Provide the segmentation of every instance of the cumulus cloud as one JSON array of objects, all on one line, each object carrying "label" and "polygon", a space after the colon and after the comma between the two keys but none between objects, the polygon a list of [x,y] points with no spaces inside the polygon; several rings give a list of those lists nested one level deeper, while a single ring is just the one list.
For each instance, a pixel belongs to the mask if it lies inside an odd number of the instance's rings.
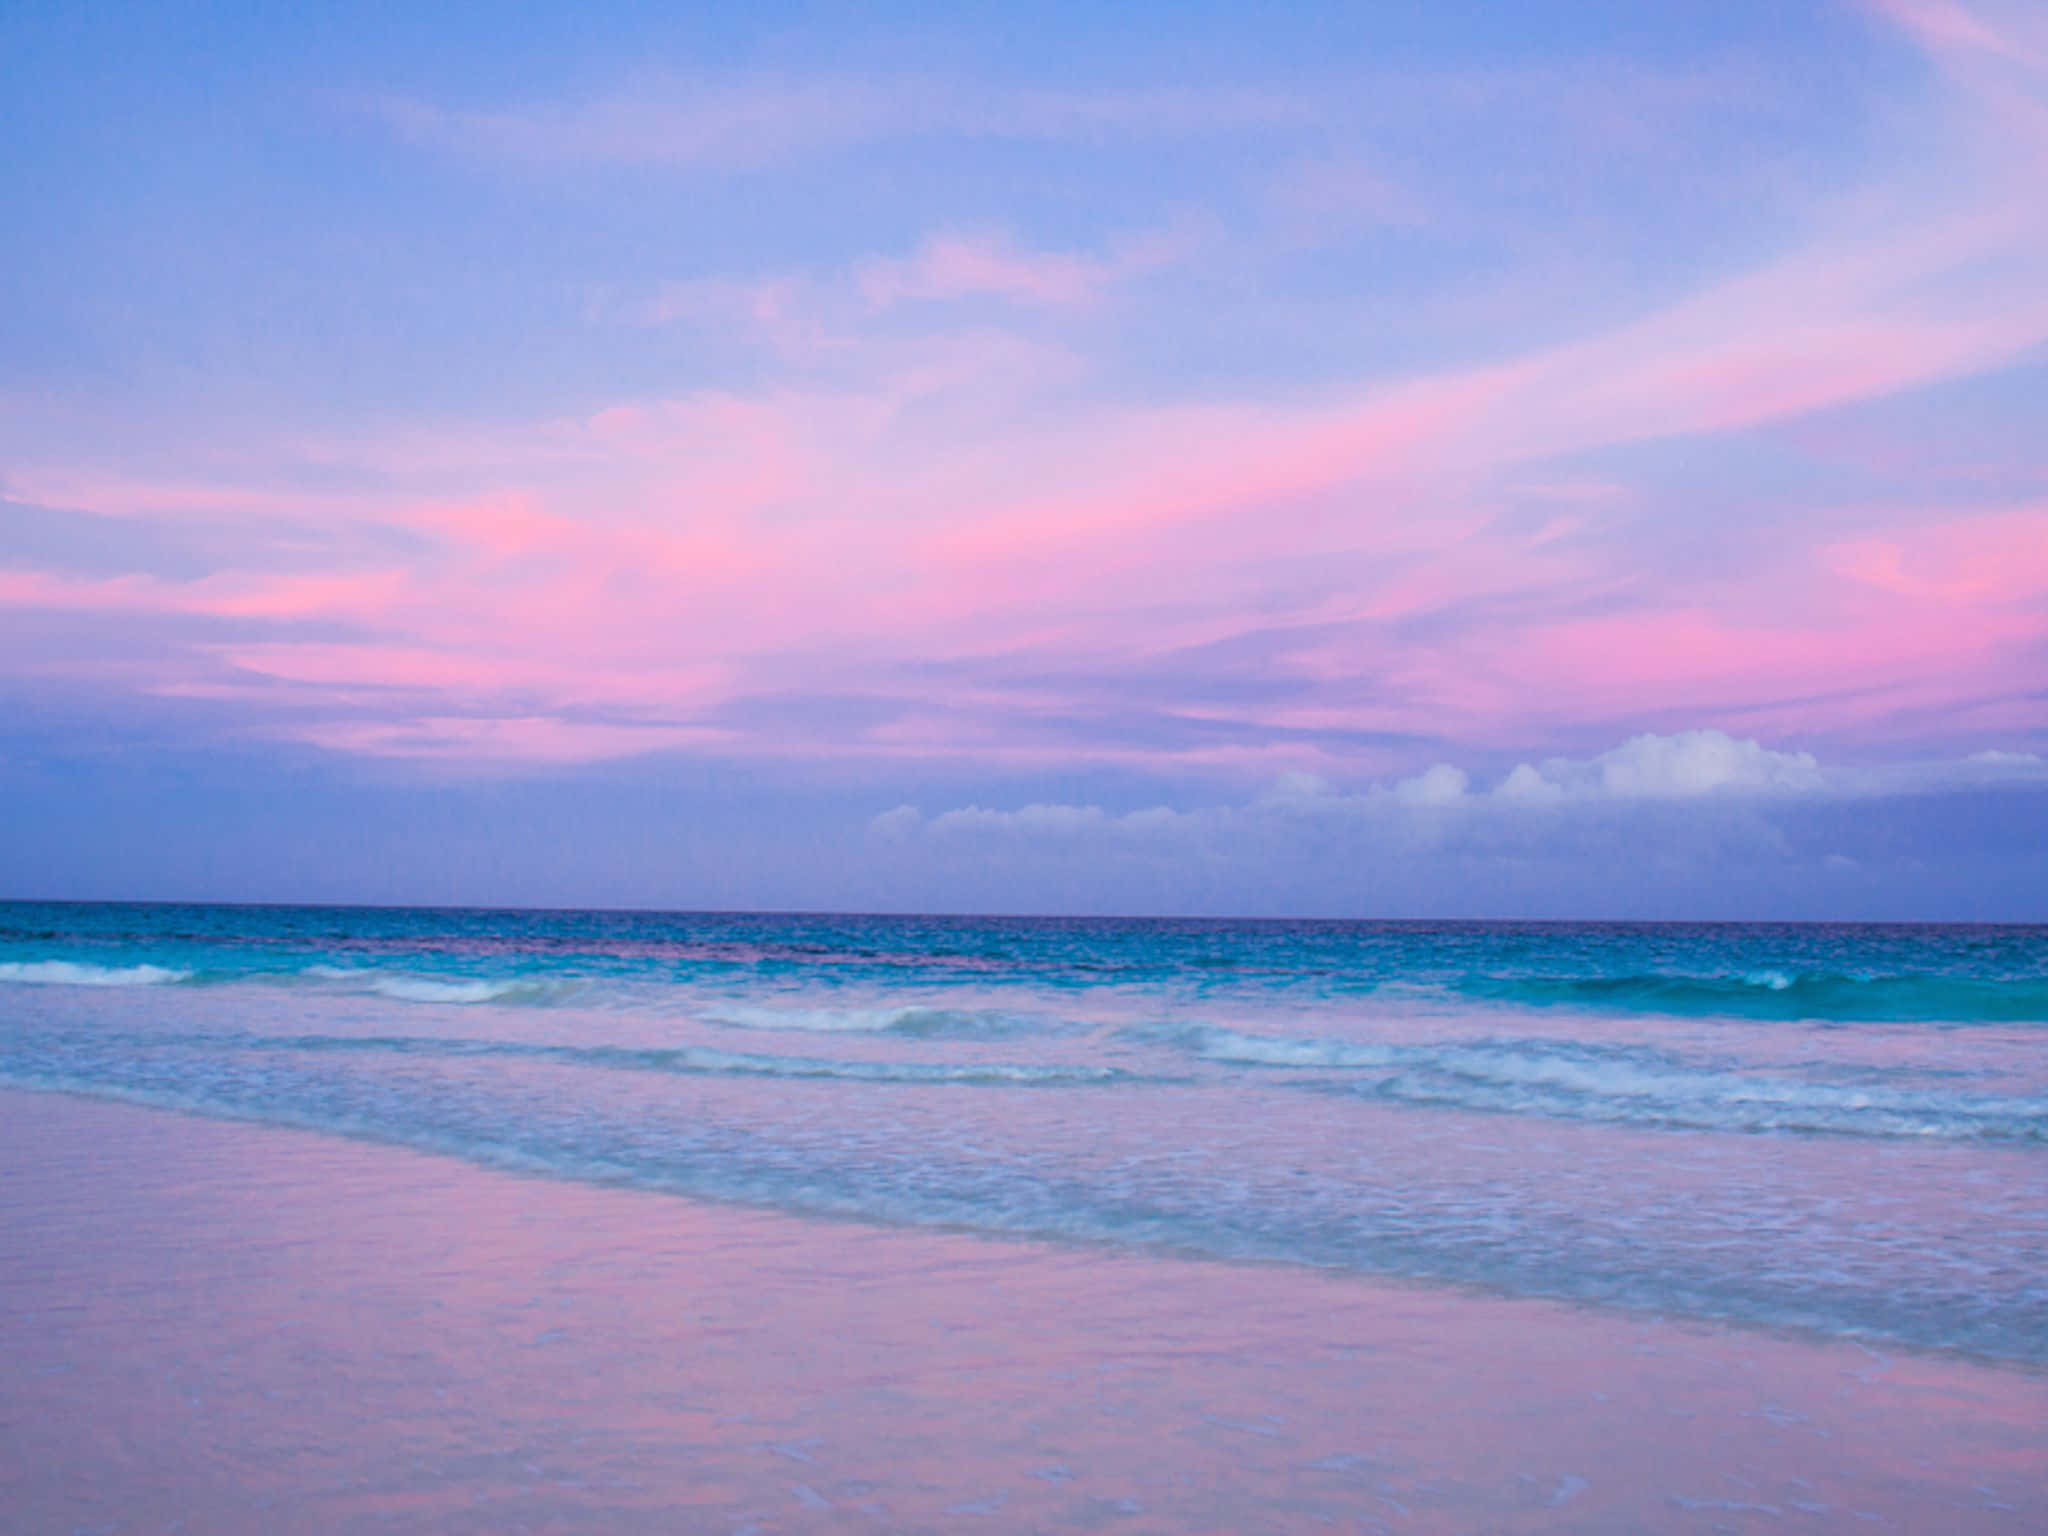
[{"label": "cumulus cloud", "polygon": [[1571,797],[1681,799],[1711,794],[1809,792],[1825,788],[1820,764],[1810,753],[1774,751],[1753,740],[1739,740],[1717,730],[1703,729],[1664,735],[1645,733],[1591,759],[1553,758],[1538,766],[1519,764],[1496,789],[1495,795],[1509,800],[1542,801]]},{"label": "cumulus cloud", "polygon": [[912,837],[1144,842],[1207,840],[1343,823],[1392,835],[1445,835],[1456,822],[1512,839],[1514,824],[1543,808],[1723,806],[1754,809],[1789,800],[1835,800],[2048,781],[2048,762],[2031,753],[1991,750],[1958,760],[1881,768],[1827,768],[1810,752],[1780,750],[1712,728],[1666,734],[1642,733],[1599,755],[1518,764],[1489,788],[1476,789],[1470,772],[1443,762],[1409,777],[1346,791],[1311,773],[1285,772],[1247,803],[1182,810],[1161,806],[1117,815],[1100,806],[1034,803],[1012,811],[972,806],[928,816],[907,804],[873,818],[872,832],[896,840]]},{"label": "cumulus cloud", "polygon": [[914,806],[905,804],[875,815],[869,822],[869,833],[884,841],[891,842],[904,841],[917,832],[923,823],[922,813]]},{"label": "cumulus cloud", "polygon": [[946,812],[933,821],[933,830],[940,833],[1012,830],[1036,836],[1067,836],[1098,829],[1108,824],[1110,819],[1100,807],[1037,803],[1028,805],[1016,811],[1000,811],[971,807]]},{"label": "cumulus cloud", "polygon": [[1393,797],[1405,805],[1436,806],[1452,804],[1465,797],[1470,781],[1466,772],[1448,764],[1438,764],[1413,777],[1399,781],[1392,789]]},{"label": "cumulus cloud", "polygon": [[919,834],[956,839],[1018,838],[1039,844],[1111,837],[1146,840],[1157,834],[1172,834],[1204,818],[1205,812],[1180,813],[1163,806],[1115,816],[1098,806],[1049,803],[1033,803],[1011,811],[972,806],[950,810],[928,818],[916,807],[904,805],[870,819],[869,832],[885,841],[900,842]]}]

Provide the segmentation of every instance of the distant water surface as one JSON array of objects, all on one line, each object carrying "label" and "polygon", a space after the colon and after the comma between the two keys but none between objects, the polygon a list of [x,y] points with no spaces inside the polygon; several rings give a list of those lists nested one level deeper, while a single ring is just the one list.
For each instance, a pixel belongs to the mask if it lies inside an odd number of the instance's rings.
[{"label": "distant water surface", "polygon": [[0,904],[0,1081],[342,1133],[570,1179],[609,1181],[813,1213],[1449,1281],[1505,1291],[2048,1363],[2048,929],[2036,927],[1279,923],[39,904]]}]

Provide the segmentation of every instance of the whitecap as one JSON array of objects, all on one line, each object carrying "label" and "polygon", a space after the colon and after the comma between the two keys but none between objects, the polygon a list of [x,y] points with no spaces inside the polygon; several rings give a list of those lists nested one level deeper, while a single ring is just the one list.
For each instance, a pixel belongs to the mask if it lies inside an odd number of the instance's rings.
[{"label": "whitecap", "polygon": [[63,961],[0,962],[0,981],[30,984],[100,987],[128,987],[166,985],[188,980],[193,972],[147,964],[119,967],[107,967]]},{"label": "whitecap", "polygon": [[999,1038],[1024,1033],[1046,1032],[1046,1022],[1006,1010],[908,1005],[829,1008],[778,1008],[735,1004],[721,1004],[704,1015],[709,1022],[740,1029],[824,1033],[896,1034],[914,1037]]},{"label": "whitecap", "polygon": [[1198,1056],[1221,1065],[1345,1072],[1349,1092],[1411,1104],[1689,1129],[2035,1141],[2048,1137],[2048,1098],[1933,1091],[1727,1069],[1644,1047],[1606,1047],[1535,1039],[1386,1044],[1256,1035],[1197,1025],[1171,1037]]},{"label": "whitecap", "polygon": [[463,1005],[494,1003],[539,1003],[549,1001],[567,991],[567,983],[550,983],[529,978],[438,978],[405,973],[317,964],[304,967],[298,974],[348,990],[362,990],[397,1001]]},{"label": "whitecap", "polygon": [[370,990],[382,996],[405,1001],[457,1004],[476,1004],[507,1000],[533,994],[535,990],[530,984],[511,980],[476,980],[444,981],[402,976],[379,976],[369,982]]}]

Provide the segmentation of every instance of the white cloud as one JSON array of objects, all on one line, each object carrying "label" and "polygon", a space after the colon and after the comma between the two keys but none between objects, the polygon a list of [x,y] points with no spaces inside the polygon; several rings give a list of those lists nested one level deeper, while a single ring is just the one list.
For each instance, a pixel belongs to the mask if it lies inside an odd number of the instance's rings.
[{"label": "white cloud", "polygon": [[1046,307],[1070,307],[1089,303],[1118,281],[1150,271],[1176,258],[1187,241],[1165,233],[1128,237],[1112,243],[1103,255],[1023,248],[1000,232],[950,232],[929,237],[907,258],[873,258],[860,266],[854,281],[870,309],[883,309],[905,301],[941,301],[973,297],[991,297]]},{"label": "white cloud", "polygon": [[1266,803],[1289,803],[1321,800],[1333,795],[1332,785],[1321,776],[1303,771],[1289,771],[1281,773],[1262,794],[1260,800]]},{"label": "white cloud", "polygon": [[991,810],[975,806],[945,812],[931,821],[931,830],[940,835],[952,833],[1013,832],[1036,836],[1071,836],[1077,833],[1097,830],[1112,823],[1112,819],[1100,807],[1037,803],[1012,811]]},{"label": "white cloud", "polygon": [[1547,778],[1531,765],[1524,763],[1512,770],[1493,792],[1494,797],[1503,801],[1537,804],[1553,803],[1565,798],[1565,791],[1559,783]]},{"label": "white cloud", "polygon": [[1393,797],[1405,805],[1436,806],[1452,804],[1465,797],[1470,777],[1462,770],[1448,764],[1440,763],[1413,777],[1397,782],[1392,791]]},{"label": "white cloud", "polygon": [[1410,777],[1346,793],[1313,773],[1285,772],[1247,803],[1183,810],[1162,806],[1118,815],[1096,805],[1032,804],[1010,811],[971,806],[928,817],[906,805],[874,817],[870,831],[891,838],[1020,838],[1039,842],[1112,839],[1128,846],[1271,835],[1340,824],[1394,839],[1433,838],[1460,824],[1480,838],[1514,838],[1536,809],[1698,805],[1761,806],[1793,799],[1865,798],[2012,783],[2048,783],[2048,762],[2031,753],[1989,750],[1961,760],[1870,768],[1826,769],[1813,754],[1775,749],[1710,728],[1664,735],[1645,733],[1588,759],[1558,758],[1517,765],[1489,791],[1474,792],[1468,771],[1442,762]]},{"label": "white cloud", "polygon": [[1868,795],[1923,793],[1964,788],[2048,783],[2048,760],[2029,752],[1987,749],[1960,760],[1928,761],[1846,770],[1830,776],[1831,786],[1845,793]]},{"label": "white cloud", "polygon": [[1819,762],[1809,753],[1774,751],[1753,740],[1739,740],[1717,730],[1693,730],[1670,735],[1643,734],[1591,759],[1554,758],[1539,767],[1521,764],[1497,787],[1496,795],[1511,801],[1553,801],[1564,797],[1626,799],[1681,799],[1720,793],[1803,793],[1826,788]]},{"label": "white cloud", "polygon": [[924,818],[916,807],[905,804],[874,816],[869,823],[870,834],[887,841],[896,842],[905,841],[921,829]]}]

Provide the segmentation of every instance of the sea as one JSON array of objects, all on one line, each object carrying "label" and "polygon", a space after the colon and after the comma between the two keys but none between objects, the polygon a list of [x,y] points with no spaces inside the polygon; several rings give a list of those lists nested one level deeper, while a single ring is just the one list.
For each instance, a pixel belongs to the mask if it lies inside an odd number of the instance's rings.
[{"label": "sea", "polygon": [[546,1179],[630,1186],[820,1218],[1382,1277],[2035,1366],[2048,1362],[2048,927],[2006,926],[1247,921],[0,903],[0,1086],[95,1097],[412,1148]]}]

